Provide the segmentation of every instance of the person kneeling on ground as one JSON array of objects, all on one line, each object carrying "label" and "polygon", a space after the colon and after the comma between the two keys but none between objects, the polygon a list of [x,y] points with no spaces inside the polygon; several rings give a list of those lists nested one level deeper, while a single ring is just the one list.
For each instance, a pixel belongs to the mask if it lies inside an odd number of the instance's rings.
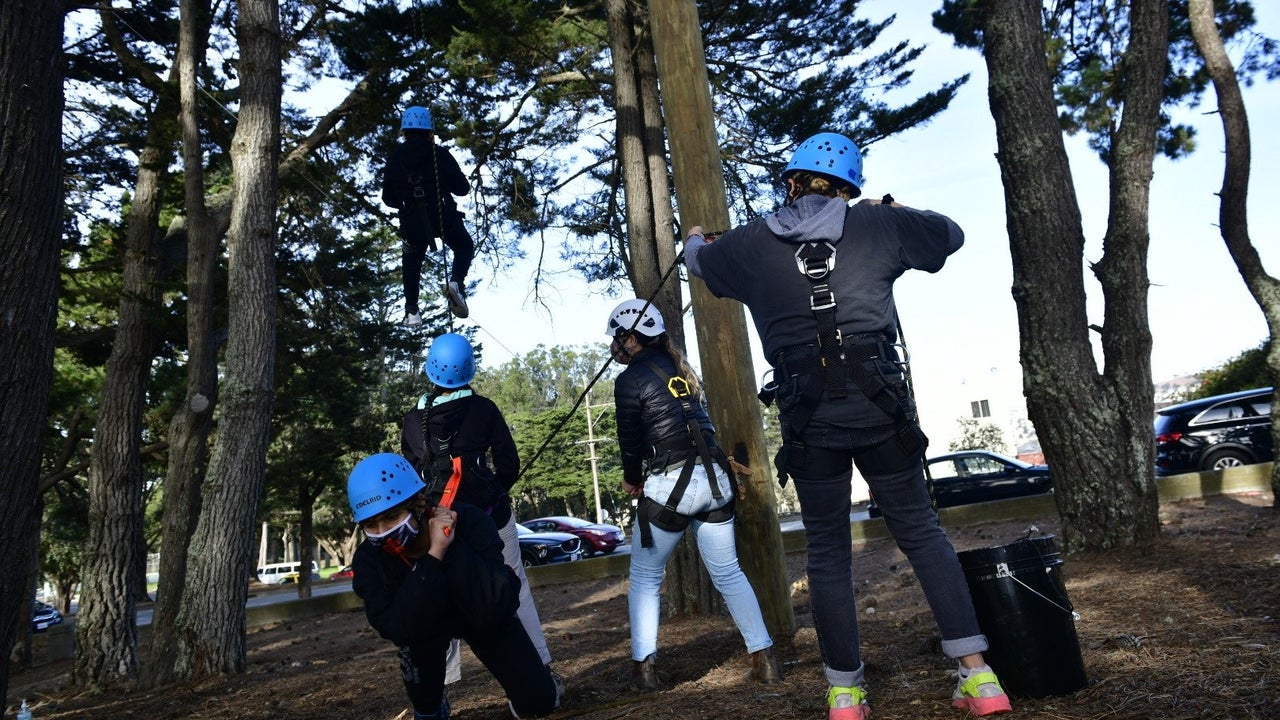
[{"label": "person kneeling on ground", "polygon": [[451,509],[438,505],[443,488],[427,487],[406,459],[390,452],[367,457],[353,469],[348,479],[348,497],[354,518],[367,536],[355,551],[353,590],[363,600],[369,624],[383,637],[398,645],[404,684],[414,710],[414,720],[447,720],[450,706],[444,691],[446,656],[452,638],[463,639],[505,690],[514,718],[547,715],[559,707],[564,683],[544,665],[516,614],[521,583],[503,560],[503,543],[490,519],[479,508],[460,502]]}]

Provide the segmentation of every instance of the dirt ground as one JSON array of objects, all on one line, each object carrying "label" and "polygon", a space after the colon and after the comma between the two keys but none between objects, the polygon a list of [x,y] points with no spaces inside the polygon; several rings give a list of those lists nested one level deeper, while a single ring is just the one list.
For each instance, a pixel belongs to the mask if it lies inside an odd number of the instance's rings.
[{"label": "dirt ground", "polygon": [[[1082,617],[1075,623],[1089,686],[1068,696],[1014,699],[1015,717],[1051,720],[1153,718],[1280,718],[1280,518],[1270,508],[1270,494],[1217,497],[1162,506],[1163,538],[1150,548],[1066,557],[1062,569],[1069,599]],[[785,679],[767,687],[743,680],[749,663],[728,616],[665,620],[660,633],[659,692],[646,694],[628,689],[629,641],[624,577],[534,589],[558,671],[570,688],[558,717],[588,720],[691,718],[824,718],[825,687],[808,600],[800,581],[793,592],[797,629],[794,636],[774,639]],[[392,646],[374,635],[358,611],[251,631],[246,673],[158,691],[121,690],[105,694],[78,693],[67,687],[68,660],[11,676],[10,700],[29,697],[36,720],[214,718],[410,720]],[[939,654],[937,630],[909,567],[891,542],[878,541],[856,548],[854,566],[870,697],[876,720],[961,717],[947,702],[954,682],[953,664]],[[457,720],[497,720],[510,717],[498,686],[468,651],[464,653],[464,679],[449,689]],[[1028,524],[1008,522],[948,529],[959,550],[1005,545],[1024,535]],[[793,582],[804,578],[804,554],[791,554],[787,562]],[[1043,533],[1055,533],[1056,520],[1036,524]]]}]

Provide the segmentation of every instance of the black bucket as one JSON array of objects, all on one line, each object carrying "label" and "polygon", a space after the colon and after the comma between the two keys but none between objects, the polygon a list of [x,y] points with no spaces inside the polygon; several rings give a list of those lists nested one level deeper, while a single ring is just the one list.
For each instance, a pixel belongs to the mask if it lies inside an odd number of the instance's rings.
[{"label": "black bucket", "polygon": [[998,547],[958,553],[972,597],[980,627],[991,645],[985,656],[1008,694],[1036,698],[1073,693],[1085,687],[1087,682],[1074,622],[1074,612],[1067,596],[1060,569],[1062,563],[1051,535]]}]

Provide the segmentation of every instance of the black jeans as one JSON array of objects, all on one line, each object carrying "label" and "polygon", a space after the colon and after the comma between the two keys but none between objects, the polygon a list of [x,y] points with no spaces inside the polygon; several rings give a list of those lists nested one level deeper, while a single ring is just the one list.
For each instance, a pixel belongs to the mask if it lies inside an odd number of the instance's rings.
[{"label": "black jeans", "polygon": [[[516,616],[512,615],[504,624],[481,633],[463,633],[461,637],[503,688],[508,699],[521,717],[548,715],[555,709],[557,691],[553,679]],[[443,694],[446,657],[451,634],[443,631],[423,643],[400,647],[400,660],[406,691],[416,712],[428,715],[438,712]]]},{"label": "black jeans", "polygon": [[399,214],[402,243],[402,267],[406,313],[418,313],[421,282],[421,273],[427,251],[433,244],[433,238],[440,237],[453,253],[450,280],[458,283],[459,287],[465,289],[465,280],[474,257],[475,245],[460,215],[452,212],[453,217],[445,219],[440,228],[433,214],[418,205],[410,205],[400,210]]},{"label": "black jeans", "polygon": [[[811,427],[802,434],[807,446],[848,453],[848,469],[824,476],[797,470],[791,473],[796,486],[807,543],[807,566],[814,620],[829,684],[841,686],[855,685],[862,666],[852,580],[852,546],[850,528],[852,466],[862,454],[893,437],[894,425],[866,428]],[[883,473],[862,472],[883,513],[889,531],[911,564],[941,631],[943,654],[955,658],[987,650],[987,639],[980,631],[963,572],[955,551],[932,508],[921,460],[900,471]]]}]

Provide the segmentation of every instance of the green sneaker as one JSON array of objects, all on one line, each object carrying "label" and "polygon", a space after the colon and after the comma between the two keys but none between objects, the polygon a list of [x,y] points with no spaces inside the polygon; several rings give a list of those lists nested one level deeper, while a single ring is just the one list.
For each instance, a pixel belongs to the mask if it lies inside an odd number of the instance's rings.
[{"label": "green sneaker", "polygon": [[829,709],[828,720],[865,720],[870,717],[871,712],[866,700],[866,694],[864,689],[860,687],[842,687],[830,686],[827,699]]},{"label": "green sneaker", "polygon": [[989,670],[972,673],[967,680],[959,682],[953,696],[953,706],[965,710],[976,716],[982,716],[1012,711],[1012,707],[1008,696],[1004,691],[995,674]]}]

